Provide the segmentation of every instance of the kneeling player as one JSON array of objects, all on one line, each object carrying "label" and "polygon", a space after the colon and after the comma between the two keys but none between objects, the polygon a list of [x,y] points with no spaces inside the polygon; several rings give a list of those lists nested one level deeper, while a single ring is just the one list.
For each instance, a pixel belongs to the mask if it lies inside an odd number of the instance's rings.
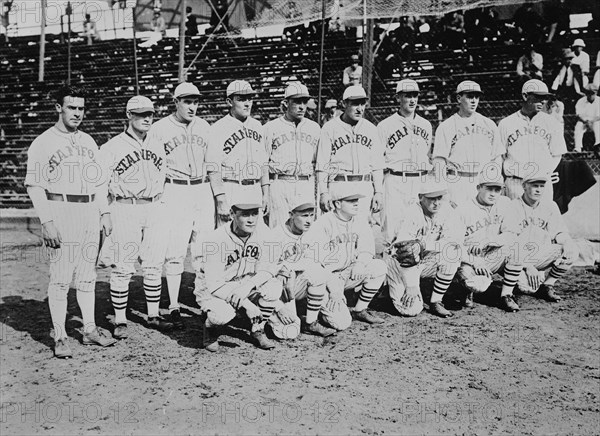
[{"label": "kneeling player", "polygon": [[429,306],[432,314],[445,318],[454,315],[443,306],[442,299],[455,275],[460,263],[462,242],[464,238],[464,227],[458,215],[447,200],[447,184],[430,178],[420,187],[419,202],[412,205],[388,235],[386,259],[388,269],[387,274],[390,296],[395,307],[401,315],[416,316],[423,310],[423,303],[420,288],[420,278],[428,278],[435,277],[434,286]]},{"label": "kneeling player", "polygon": [[513,298],[513,291],[519,275],[523,268],[516,255],[516,243],[518,227],[514,211],[514,205],[508,197],[501,196],[501,191],[504,185],[501,174],[484,170],[480,175],[477,187],[478,193],[472,200],[457,209],[460,213],[466,229],[462,262],[458,272],[458,278],[467,291],[464,303],[465,307],[473,307],[473,293],[484,293],[492,283],[492,274],[499,272],[503,272],[503,278],[500,307],[511,313],[519,309]]}]

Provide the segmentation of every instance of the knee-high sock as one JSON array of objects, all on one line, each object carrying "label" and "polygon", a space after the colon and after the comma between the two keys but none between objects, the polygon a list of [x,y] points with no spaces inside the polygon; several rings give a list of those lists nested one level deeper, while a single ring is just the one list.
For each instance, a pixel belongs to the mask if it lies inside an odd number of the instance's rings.
[{"label": "knee-high sock", "polygon": [[452,280],[454,276],[454,273],[448,274],[438,270],[435,277],[433,291],[431,297],[431,303],[441,302],[444,295],[450,285]]},{"label": "knee-high sock", "polygon": [[67,337],[65,325],[66,321],[68,285],[50,285],[48,292],[48,302],[54,330],[54,339],[57,340]]},{"label": "knee-high sock", "polygon": [[122,324],[126,323],[126,310],[128,299],[128,289],[122,290],[121,291],[112,289],[110,291],[111,299],[113,307],[115,314],[115,324]]},{"label": "knee-high sock", "polygon": [[82,313],[83,324],[85,333],[91,332],[96,328],[95,319],[95,292],[92,290],[80,290],[78,289],[76,293],[78,304]]},{"label": "knee-high sock", "polygon": [[161,284],[151,285],[144,282],[144,290],[146,298],[147,305],[148,317],[157,317],[159,314],[159,306],[161,295]]},{"label": "knee-high sock", "polygon": [[377,293],[379,289],[373,289],[367,288],[364,284],[359,294],[359,298],[357,302],[354,310],[358,312],[366,309],[371,301]]},{"label": "knee-high sock", "polygon": [[321,308],[323,304],[324,296],[326,289],[325,285],[315,286],[309,285],[307,291],[307,300],[306,323],[310,324],[317,320],[317,317]]},{"label": "knee-high sock", "polygon": [[569,270],[571,265],[565,265],[562,264],[558,265],[552,265],[549,274],[547,278],[544,282],[545,284],[552,285],[560,278],[566,274]]},{"label": "knee-high sock", "polygon": [[179,305],[178,300],[180,290],[181,280],[181,274],[166,275],[168,289],[169,299],[170,301],[169,310],[179,309]]},{"label": "knee-high sock", "polygon": [[515,286],[518,280],[520,274],[522,270],[522,266],[512,265],[506,265],[504,268],[503,280],[502,284],[501,297],[512,295]]}]

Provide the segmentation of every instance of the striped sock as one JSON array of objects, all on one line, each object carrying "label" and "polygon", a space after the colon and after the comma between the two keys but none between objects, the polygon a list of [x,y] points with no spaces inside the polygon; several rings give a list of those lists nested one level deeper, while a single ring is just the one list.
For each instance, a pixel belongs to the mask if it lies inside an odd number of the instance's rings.
[{"label": "striped sock", "polygon": [[431,297],[431,303],[441,302],[444,295],[450,285],[453,278],[455,274],[446,274],[440,271],[438,271],[435,278],[432,296]]},{"label": "striped sock", "polygon": [[358,312],[366,309],[371,301],[374,297],[378,291],[378,289],[370,289],[363,286],[359,294],[359,298],[354,309]]},{"label": "striped sock", "polygon": [[159,314],[159,306],[161,295],[161,284],[151,285],[144,282],[144,290],[146,298],[148,314],[148,317],[157,317]]},{"label": "striped sock", "polygon": [[501,297],[512,295],[515,286],[522,270],[521,266],[510,265],[506,265],[504,268],[503,280],[502,284]]},{"label": "striped sock", "polygon": [[126,323],[126,310],[128,299],[128,289],[120,291],[112,289],[111,288],[110,293],[111,299],[115,314],[115,324],[121,324]]},{"label": "striped sock", "polygon": [[[323,304],[324,296],[322,292],[315,292],[315,287],[309,285],[307,292],[307,300],[306,319],[306,323],[310,324],[316,321],[320,310]],[[316,290],[322,291],[321,287],[317,287]]]},{"label": "striped sock", "polygon": [[549,278],[552,278],[556,280],[560,278],[565,275],[568,271],[571,265],[565,266],[561,265],[553,265],[551,269],[549,274]]},{"label": "striped sock", "polygon": [[262,298],[261,297],[258,301],[258,306],[263,316],[263,320],[268,320],[271,316],[274,310],[274,308],[273,303],[269,304]]}]

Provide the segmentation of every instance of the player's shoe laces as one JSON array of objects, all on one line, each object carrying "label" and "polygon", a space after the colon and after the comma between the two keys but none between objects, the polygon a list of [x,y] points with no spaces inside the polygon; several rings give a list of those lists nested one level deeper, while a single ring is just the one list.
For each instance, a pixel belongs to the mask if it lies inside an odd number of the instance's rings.
[{"label": "player's shoe laces", "polygon": [[92,331],[83,334],[83,339],[82,343],[85,345],[98,345],[103,347],[107,347],[115,344],[118,341],[110,335],[106,330],[97,327]]},{"label": "player's shoe laces", "polygon": [[557,302],[561,300],[561,298],[556,292],[553,285],[543,284],[542,284],[537,292],[537,296],[546,300],[550,302]]},{"label": "player's shoe laces", "polygon": [[506,311],[509,312],[516,312],[520,309],[518,305],[515,301],[513,295],[506,295],[501,297],[500,303],[500,307]]},{"label": "player's shoe laces", "polygon": [[179,309],[174,309],[170,314],[170,322],[173,324],[174,328],[179,330],[185,328],[181,314]]},{"label": "player's shoe laces", "polygon": [[267,350],[271,349],[275,347],[275,344],[269,339],[267,337],[264,331],[262,330],[252,331],[251,335],[254,340],[256,346],[262,349]]},{"label": "player's shoe laces", "polygon": [[443,305],[442,302],[435,302],[429,304],[430,312],[435,315],[444,318],[452,317],[454,314],[446,309]]},{"label": "player's shoe laces", "polygon": [[468,291],[465,296],[464,300],[463,305],[465,308],[471,308],[474,306],[473,293],[473,292]]},{"label": "player's shoe laces", "polygon": [[321,324],[317,320],[309,324],[304,324],[302,331],[305,333],[314,335],[318,336],[327,337],[334,335],[337,331],[335,329],[327,327]]},{"label": "player's shoe laces", "polygon": [[62,358],[64,359],[71,358],[72,356],[72,352],[67,342],[67,338],[60,338],[62,339],[58,339],[55,343],[54,352],[54,356],[58,358]]},{"label": "player's shoe laces", "polygon": [[125,339],[129,336],[127,324],[125,324],[121,323],[116,325],[113,331],[113,337],[116,339]]},{"label": "player's shoe laces", "polygon": [[157,316],[153,317],[149,317],[147,321],[147,327],[155,330],[162,331],[169,331],[173,329],[173,324]]},{"label": "player's shoe laces", "polygon": [[365,309],[361,311],[354,311],[352,312],[354,319],[365,322],[371,324],[381,324],[385,322],[384,319],[383,319],[368,312],[367,309]]}]

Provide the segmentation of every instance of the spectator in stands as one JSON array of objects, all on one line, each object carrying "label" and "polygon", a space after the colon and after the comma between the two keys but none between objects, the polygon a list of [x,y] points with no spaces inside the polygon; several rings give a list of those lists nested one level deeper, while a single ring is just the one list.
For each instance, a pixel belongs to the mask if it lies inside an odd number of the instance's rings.
[{"label": "spectator in stands", "polygon": [[536,52],[535,47],[532,45],[526,49],[524,54],[518,59],[516,69],[517,74],[525,81],[531,79],[538,79],[542,80],[543,60],[543,56],[539,53]]},{"label": "spectator in stands", "polygon": [[461,11],[455,11],[455,12],[448,14],[444,17],[445,27],[444,25],[445,43],[448,48],[452,49],[463,48],[465,37],[465,27],[464,16]]},{"label": "spectator in stands", "polygon": [[596,87],[600,88],[600,50],[597,55],[596,64],[596,71],[594,75],[593,82],[593,83]]},{"label": "spectator in stands", "polygon": [[344,69],[343,74],[343,83],[345,86],[360,85],[362,84],[362,66],[359,65],[359,55],[351,55],[351,65]]},{"label": "spectator in stands", "polygon": [[[560,70],[553,82],[551,89],[557,93],[557,97],[565,103],[565,112],[568,114],[574,114],[575,103],[583,94],[583,90],[587,84],[587,76],[581,75],[579,66],[572,66],[572,60],[575,56],[571,49],[563,49],[563,62]],[[583,79],[578,79],[579,76]]]},{"label": "spectator in stands", "polygon": [[535,44],[540,42],[543,34],[544,21],[542,17],[536,12],[532,3],[524,3],[515,13],[513,19],[518,32],[522,39],[529,43]]},{"label": "spectator in stands", "polygon": [[480,7],[465,12],[465,30],[468,40],[469,45],[478,45],[485,42],[496,40],[500,35],[500,24],[498,16],[498,12],[494,9],[489,7]]},{"label": "spectator in stands", "polygon": [[557,99],[555,95],[550,95],[544,104],[542,110],[556,119],[560,126],[560,132],[564,135],[564,105],[561,101]]},{"label": "spectator in stands", "polygon": [[587,75],[590,71],[590,58],[588,54],[582,49],[585,48],[585,43],[582,39],[578,38],[573,42],[572,49],[575,56],[572,61],[572,65],[579,65],[582,74]]},{"label": "spectator in stands", "polygon": [[197,19],[196,15],[192,13],[192,9],[189,5],[186,8],[186,20],[185,24],[186,28],[185,35],[188,36],[197,36],[198,34],[198,28]]},{"label": "spectator in stands", "polygon": [[310,98],[307,103],[305,117],[313,121],[317,121],[317,106],[314,98]]},{"label": "spectator in stands", "polygon": [[576,104],[576,114],[578,119],[574,131],[575,151],[581,152],[583,148],[583,139],[585,131],[594,133],[594,148],[600,144],[600,99],[597,95],[598,89],[595,85],[591,84],[585,88],[585,96],[580,99]]},{"label": "spectator in stands", "polygon": [[155,10],[153,18],[151,22],[151,27],[154,32],[158,35],[161,37],[156,40],[162,39],[166,34],[166,23],[164,19],[160,10]]},{"label": "spectator in stands", "polygon": [[409,21],[408,17],[401,17],[399,23],[401,25],[392,32],[395,36],[395,38],[399,50],[400,60],[404,62],[409,66],[410,66],[414,52],[414,48],[416,36],[415,30]]},{"label": "spectator in stands", "polygon": [[229,8],[227,0],[211,0],[213,6],[211,15],[209,23],[212,29],[206,33],[224,33],[228,31],[229,27],[229,15],[228,10]]},{"label": "spectator in stands", "polygon": [[83,31],[81,35],[87,39],[87,45],[92,45],[93,41],[100,40],[100,36],[97,29],[95,22],[91,20],[91,14],[85,14],[85,20],[83,24]]},{"label": "spectator in stands", "polygon": [[337,109],[337,101],[334,99],[330,99],[326,101],[325,106],[324,113],[321,119],[321,125],[323,125],[327,122],[335,118],[336,117],[341,115],[341,111]]}]

